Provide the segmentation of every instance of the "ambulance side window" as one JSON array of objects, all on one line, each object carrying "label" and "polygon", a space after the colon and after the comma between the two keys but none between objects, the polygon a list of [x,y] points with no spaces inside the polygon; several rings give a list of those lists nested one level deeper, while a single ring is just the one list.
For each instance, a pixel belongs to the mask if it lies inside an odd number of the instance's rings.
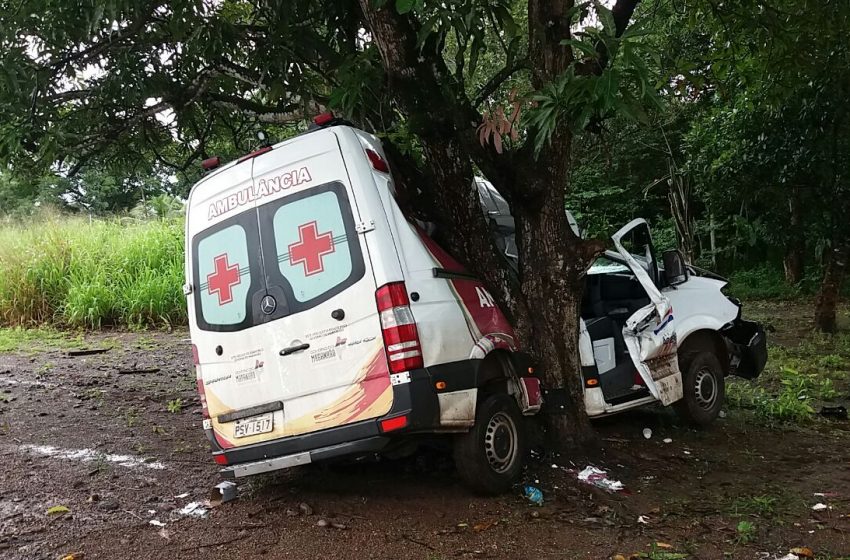
[{"label": "ambulance side window", "polygon": [[196,239],[195,257],[196,277],[200,283],[199,289],[196,293],[196,303],[200,304],[200,319],[213,329],[241,324],[247,319],[248,298],[252,282],[251,266],[249,261],[248,238],[245,228],[239,224],[233,224],[210,233],[206,232]]}]

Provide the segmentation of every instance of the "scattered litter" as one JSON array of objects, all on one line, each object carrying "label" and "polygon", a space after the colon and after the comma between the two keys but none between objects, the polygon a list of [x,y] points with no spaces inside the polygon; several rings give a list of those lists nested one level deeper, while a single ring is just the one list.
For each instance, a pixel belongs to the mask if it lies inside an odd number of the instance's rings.
[{"label": "scattered litter", "polygon": [[823,406],[820,411],[820,415],[828,418],[844,420],[848,419],[848,412],[845,406],[837,405],[839,406]]},{"label": "scattered litter", "polygon": [[812,494],[816,497],[820,497],[833,498],[840,496],[841,495],[837,492],[818,492],[820,493],[816,493]]},{"label": "scattered litter", "polygon": [[224,503],[231,501],[237,498],[237,484],[231,481],[223,481],[215,486],[211,491],[210,500],[210,507],[217,507]]},{"label": "scattered litter", "polygon": [[61,557],[61,560],[81,560],[85,557],[83,553],[69,553]]},{"label": "scattered litter", "polygon": [[813,506],[810,508],[814,511],[820,511],[827,510],[828,508],[827,504],[822,503],[818,503]]},{"label": "scattered litter", "polygon": [[807,547],[795,547],[790,550],[790,553],[794,554],[800,557],[809,558],[814,558],[814,554],[812,550]]},{"label": "scattered litter", "polygon": [[523,489],[523,496],[535,505],[540,506],[544,503],[543,493],[540,489],[534,486],[527,485]]},{"label": "scattered litter", "polygon": [[189,497],[190,493],[186,492],[187,493],[184,493],[174,496],[175,499],[184,499],[188,497]]},{"label": "scattered litter", "polygon": [[776,558],[776,560],[800,560],[800,559],[797,555],[790,553],[788,553],[788,554],[779,558]]},{"label": "scattered litter", "polygon": [[727,413],[723,410],[722,409],[719,413],[719,417],[721,418],[725,418],[727,417]]},{"label": "scattered litter", "polygon": [[23,451],[54,458],[83,461],[84,462],[103,461],[116,464],[123,467],[132,468],[142,467],[157,470],[161,470],[165,469],[165,464],[157,461],[148,461],[141,458],[128,455],[110,454],[101,453],[91,449],[63,449],[47,445],[39,445],[23,444],[19,449]]},{"label": "scattered litter", "polygon": [[649,428],[644,428],[642,432],[645,439],[650,439],[652,436],[652,430]]},{"label": "scattered litter", "polygon": [[655,547],[662,549],[669,550],[673,549],[673,547],[671,544],[663,542],[655,542]]},{"label": "scattered litter", "polygon": [[70,512],[69,508],[62,505],[59,505],[48,508],[46,513],[49,515],[56,515],[68,513]]},{"label": "scattered litter", "polygon": [[309,504],[303,502],[299,504],[299,509],[303,514],[307,516],[311,516],[313,513],[313,509]]},{"label": "scattered litter", "polygon": [[691,452],[687,450],[685,450],[682,452],[686,455],[691,455]]},{"label": "scattered litter", "polygon": [[673,442],[672,438],[666,438],[662,441],[666,444],[669,444]]},{"label": "scattered litter", "polygon": [[649,519],[647,516],[641,515],[639,517],[638,515],[637,522],[640,524],[649,524]]},{"label": "scattered litter", "polygon": [[184,506],[184,507],[177,511],[177,514],[192,517],[201,518],[205,518],[208,513],[208,509],[200,502],[190,502]]},{"label": "scattered litter", "polygon": [[155,519],[149,520],[149,524],[161,528],[166,526],[166,523],[160,521]]},{"label": "scattered litter", "polygon": [[620,481],[608,479],[607,472],[592,466],[588,466],[577,475],[579,480],[609,491],[621,491],[625,489],[624,485]]}]

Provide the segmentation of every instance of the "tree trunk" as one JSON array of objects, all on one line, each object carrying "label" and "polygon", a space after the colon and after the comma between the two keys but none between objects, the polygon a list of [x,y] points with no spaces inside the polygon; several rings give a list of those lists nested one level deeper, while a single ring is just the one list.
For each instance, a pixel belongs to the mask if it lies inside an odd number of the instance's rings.
[{"label": "tree trunk", "polygon": [[848,251],[848,245],[837,245],[824,250],[824,275],[816,302],[815,319],[815,328],[825,333],[835,333],[837,329],[836,311],[841,287],[846,270]]},{"label": "tree trunk", "polygon": [[799,186],[794,186],[789,204],[789,228],[790,236],[783,261],[786,282],[793,285],[798,283],[802,280],[804,272],[804,266],[805,242],[802,229],[802,216],[800,190]]},{"label": "tree trunk", "polygon": [[602,246],[586,244],[577,239],[569,243],[570,238],[574,238],[564,214],[563,191],[558,190],[538,207],[518,207],[516,211],[520,229],[519,244],[522,266],[522,292],[528,303],[531,328],[530,341],[548,391],[549,411],[548,422],[550,443],[559,448],[581,448],[597,442],[584,408],[580,358],[578,346],[580,306],[584,287],[584,275],[592,254]]}]

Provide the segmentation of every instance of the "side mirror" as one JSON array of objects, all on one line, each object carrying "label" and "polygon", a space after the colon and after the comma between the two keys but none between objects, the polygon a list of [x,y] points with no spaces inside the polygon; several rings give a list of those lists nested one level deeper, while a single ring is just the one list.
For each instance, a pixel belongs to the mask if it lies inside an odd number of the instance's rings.
[{"label": "side mirror", "polygon": [[688,277],[688,271],[681,253],[677,250],[668,250],[663,253],[664,274],[668,285],[672,286],[684,283]]}]

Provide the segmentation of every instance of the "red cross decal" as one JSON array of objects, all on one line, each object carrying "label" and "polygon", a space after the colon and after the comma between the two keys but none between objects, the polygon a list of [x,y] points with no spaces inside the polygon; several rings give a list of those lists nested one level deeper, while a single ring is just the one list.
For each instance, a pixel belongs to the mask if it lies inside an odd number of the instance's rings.
[{"label": "red cross decal", "polygon": [[215,270],[207,276],[208,290],[209,294],[218,293],[219,305],[223,305],[233,301],[233,297],[232,288],[241,282],[238,263],[229,267],[227,253],[214,257],[214,266]]},{"label": "red cross decal", "polygon": [[299,226],[299,241],[289,245],[290,264],[294,266],[298,263],[303,263],[305,276],[313,275],[324,271],[322,257],[335,251],[332,232],[318,234],[316,220],[303,225]]}]

